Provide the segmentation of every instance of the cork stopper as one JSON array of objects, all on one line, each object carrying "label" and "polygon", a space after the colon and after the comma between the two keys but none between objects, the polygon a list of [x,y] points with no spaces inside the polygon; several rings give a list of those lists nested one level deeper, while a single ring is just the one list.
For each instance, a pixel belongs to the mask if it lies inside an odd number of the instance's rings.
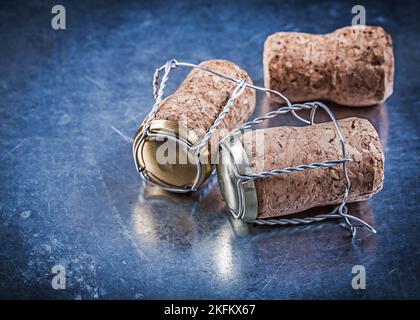
[{"label": "cork stopper", "polygon": [[[288,173],[256,180],[243,184],[238,190],[237,185],[238,177],[228,171],[233,165],[226,161],[217,167],[222,193],[231,212],[238,211],[239,192],[244,195],[245,212],[241,215],[249,221],[258,218],[272,218],[304,211],[310,208],[341,203],[344,192],[344,174],[342,164],[331,168],[320,168]],[[246,175],[252,173],[269,172],[276,169],[282,169],[299,165],[338,159],[342,159],[342,151],[336,129],[332,121],[303,127],[282,126],[243,132],[241,140],[242,153],[247,155],[241,157],[237,142],[233,143],[229,150],[230,154],[227,158],[234,159],[236,170],[240,175]],[[346,142],[347,155],[352,161],[348,163],[348,174],[351,184],[348,202],[365,201],[381,190],[384,179],[384,156],[377,132],[368,120],[353,117],[338,121]],[[229,149],[222,143],[224,150]],[[241,160],[246,157],[246,161]]]},{"label": "cork stopper", "polygon": [[298,102],[312,100],[326,100],[349,106],[367,106],[384,102],[393,93],[394,61],[391,37],[381,27],[367,26],[352,26],[342,28],[328,34],[322,35],[292,32],[278,32],[268,37],[264,45],[263,63],[264,67],[264,82],[266,87],[282,92],[293,102]]},{"label": "cork stopper", "polygon": [[[336,166],[331,168],[322,168],[286,174],[255,181],[258,203],[258,218],[265,218],[290,214],[303,211],[313,207],[335,204],[342,202],[344,189],[343,172],[342,166]],[[245,144],[244,147],[251,160],[250,166],[255,170],[270,171],[276,169],[322,161],[342,158],[339,140],[333,123],[329,122],[311,126],[299,127],[281,127],[264,129],[264,152],[259,152],[255,144]],[[357,118],[350,118],[337,121],[347,142],[347,157],[353,160],[348,165],[348,173],[351,184],[348,202],[353,202],[367,200],[382,189],[384,178],[384,156],[377,132],[368,120]],[[243,135],[252,134],[248,132]]]},{"label": "cork stopper", "polygon": [[[162,119],[179,123],[193,131],[201,138],[202,138],[214,122],[229,99],[236,86],[236,83],[200,69],[193,69],[175,92],[164,100],[156,116],[156,119]],[[217,131],[227,133],[240,125],[251,115],[255,108],[256,94],[254,89],[246,88],[242,95],[236,100],[233,107],[226,116]],[[232,62],[224,60],[208,60],[199,65],[236,79],[245,79],[248,83],[252,84],[252,80],[244,70]]]},{"label": "cork stopper", "polygon": [[[209,143],[200,154],[200,164],[197,165],[195,155],[191,147],[200,141],[216,120],[231,96],[236,86],[235,82],[200,69],[194,68],[173,94],[163,100],[154,120],[152,120],[150,128],[153,134],[165,135],[165,139],[159,139],[155,137],[147,137],[144,141],[138,142],[142,132],[142,128],[138,131],[134,144],[138,144],[136,159],[139,168],[151,181],[172,191],[188,190],[201,184],[211,175],[213,165],[217,159],[217,143],[222,138],[245,121],[255,109],[255,91],[248,88],[235,100],[234,104],[215,132]],[[246,72],[238,66],[231,62],[222,60],[209,60],[199,65],[234,79],[244,79],[252,85],[252,81]],[[169,157],[164,153],[170,153]]]}]

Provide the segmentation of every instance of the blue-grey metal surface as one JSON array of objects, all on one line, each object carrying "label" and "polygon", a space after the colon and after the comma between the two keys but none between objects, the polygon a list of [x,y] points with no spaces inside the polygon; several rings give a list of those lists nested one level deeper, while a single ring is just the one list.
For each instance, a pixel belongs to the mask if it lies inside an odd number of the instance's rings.
[{"label": "blue-grey metal surface", "polygon": [[[299,31],[323,33],[351,23],[351,2],[282,1],[278,3],[253,1],[221,2],[181,1],[177,2],[61,1],[67,11],[67,30],[52,30],[51,25],[51,1],[9,1],[0,3],[0,298],[133,299],[168,298],[254,298],[258,299],[317,298],[420,298],[418,178],[418,128],[420,44],[419,3],[398,1],[365,3],[368,24],[384,26],[393,37],[396,60],[395,94],[383,106],[355,109],[334,106],[338,118],[354,115],[370,119],[379,131],[386,153],[386,172],[384,190],[368,202],[350,206],[351,212],[360,214],[379,231],[376,236],[362,231],[352,243],[345,231],[335,223],[285,228],[246,225],[229,217],[215,180],[207,189],[192,195],[169,194],[141,183],[132,160],[130,140],[140,122],[152,105],[151,80],[155,68],[171,58],[192,62],[215,58],[229,59],[244,67],[250,74],[256,84],[262,85],[262,47],[266,36],[277,31]],[[67,289],[53,290],[51,268],[58,263],[66,267]],[[365,265],[367,290],[353,290],[351,284],[353,265]],[[256,115],[261,115],[273,108],[266,98],[260,97]],[[168,93],[186,73],[180,70],[174,72]],[[269,125],[293,123],[290,117],[273,120]]]}]

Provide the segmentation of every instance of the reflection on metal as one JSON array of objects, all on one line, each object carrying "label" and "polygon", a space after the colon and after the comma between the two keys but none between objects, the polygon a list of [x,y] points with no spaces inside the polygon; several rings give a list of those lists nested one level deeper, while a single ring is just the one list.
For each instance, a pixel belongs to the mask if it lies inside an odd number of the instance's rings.
[{"label": "reflection on metal", "polygon": [[143,195],[144,187],[144,183],[143,185],[137,202],[132,210],[131,219],[133,228],[136,234],[144,241],[149,245],[155,244],[157,239],[157,223],[153,216],[153,211],[151,206],[149,202],[145,200]]},{"label": "reflection on metal", "polygon": [[215,253],[215,260],[218,274],[223,280],[228,281],[236,274],[237,263],[235,263],[234,254],[234,250],[232,246],[232,231],[229,224],[225,224],[224,226],[217,235]]},{"label": "reflection on metal", "polygon": [[135,232],[139,237],[139,241],[147,243],[149,245],[159,245],[160,241],[164,242],[169,241],[170,245],[174,243],[182,246],[190,244],[196,233],[194,226],[193,212],[196,206],[196,201],[192,201],[191,195],[177,195],[166,191],[154,185],[143,183],[137,202],[132,210],[131,220]]}]

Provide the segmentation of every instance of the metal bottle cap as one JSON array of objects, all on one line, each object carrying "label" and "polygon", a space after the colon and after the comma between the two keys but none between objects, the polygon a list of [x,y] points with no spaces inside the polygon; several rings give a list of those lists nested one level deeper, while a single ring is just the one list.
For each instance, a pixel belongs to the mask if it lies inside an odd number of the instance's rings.
[{"label": "metal bottle cap", "polygon": [[251,174],[252,170],[249,164],[249,158],[241,142],[233,136],[227,136],[220,144],[220,160],[217,166],[217,174],[222,194],[230,212],[237,218],[243,219],[245,221],[252,221],[256,219],[258,208],[257,196],[254,181],[247,181],[246,183],[242,183],[239,176],[244,175]]},{"label": "metal bottle cap", "polygon": [[197,186],[201,184],[211,175],[212,169],[209,154],[207,148],[201,152],[200,161],[200,172],[198,172],[196,161],[193,151],[189,148],[199,141],[197,134],[176,122],[165,120],[152,120],[150,127],[150,134],[146,135],[142,141],[139,141],[142,135],[144,126],[143,123],[136,134],[133,144],[133,152],[137,152],[135,155],[136,164],[139,171],[143,174],[153,183],[172,191],[176,189],[182,189],[189,190],[193,185],[197,174],[199,174]]}]

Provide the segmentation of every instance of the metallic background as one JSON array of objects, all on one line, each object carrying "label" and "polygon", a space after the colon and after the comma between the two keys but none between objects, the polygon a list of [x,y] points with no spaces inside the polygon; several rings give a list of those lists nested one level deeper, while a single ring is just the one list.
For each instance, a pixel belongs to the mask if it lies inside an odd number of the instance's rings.
[{"label": "metallic background", "polygon": [[[177,1],[147,2],[125,1],[59,1],[67,9],[67,30],[52,30],[51,23],[53,1],[0,1],[0,298],[126,299],[175,298],[253,298],[257,299],[318,298],[419,298],[420,254],[419,247],[418,168],[419,122],[416,110],[419,106],[420,24],[418,3],[409,1],[365,2],[368,25],[383,25],[393,38],[396,61],[395,92],[385,105],[358,109],[332,107],[339,118],[356,115],[370,119],[380,133],[386,154],[386,177],[383,191],[368,202],[351,206],[351,210],[373,224],[379,233],[375,235],[362,231],[353,243],[342,228],[334,222],[303,227],[281,228],[251,226],[229,218],[215,180],[206,190],[190,195],[173,195],[142,184],[133,164],[130,141],[138,125],[152,105],[151,80],[154,68],[171,58],[194,63],[213,58],[229,59],[245,68],[256,84],[262,85],[262,47],[266,36],[277,31],[327,32],[351,23],[354,1],[326,2],[302,1],[261,2],[253,1]],[[51,289],[51,268],[57,264],[65,265],[67,273],[67,290]],[[352,265],[364,264],[367,274],[367,289],[355,291],[351,288]],[[260,115],[275,107],[260,95],[256,114]],[[175,88],[187,71],[179,69],[173,73],[168,92]],[[273,120],[269,125],[292,123],[290,117]]]}]

